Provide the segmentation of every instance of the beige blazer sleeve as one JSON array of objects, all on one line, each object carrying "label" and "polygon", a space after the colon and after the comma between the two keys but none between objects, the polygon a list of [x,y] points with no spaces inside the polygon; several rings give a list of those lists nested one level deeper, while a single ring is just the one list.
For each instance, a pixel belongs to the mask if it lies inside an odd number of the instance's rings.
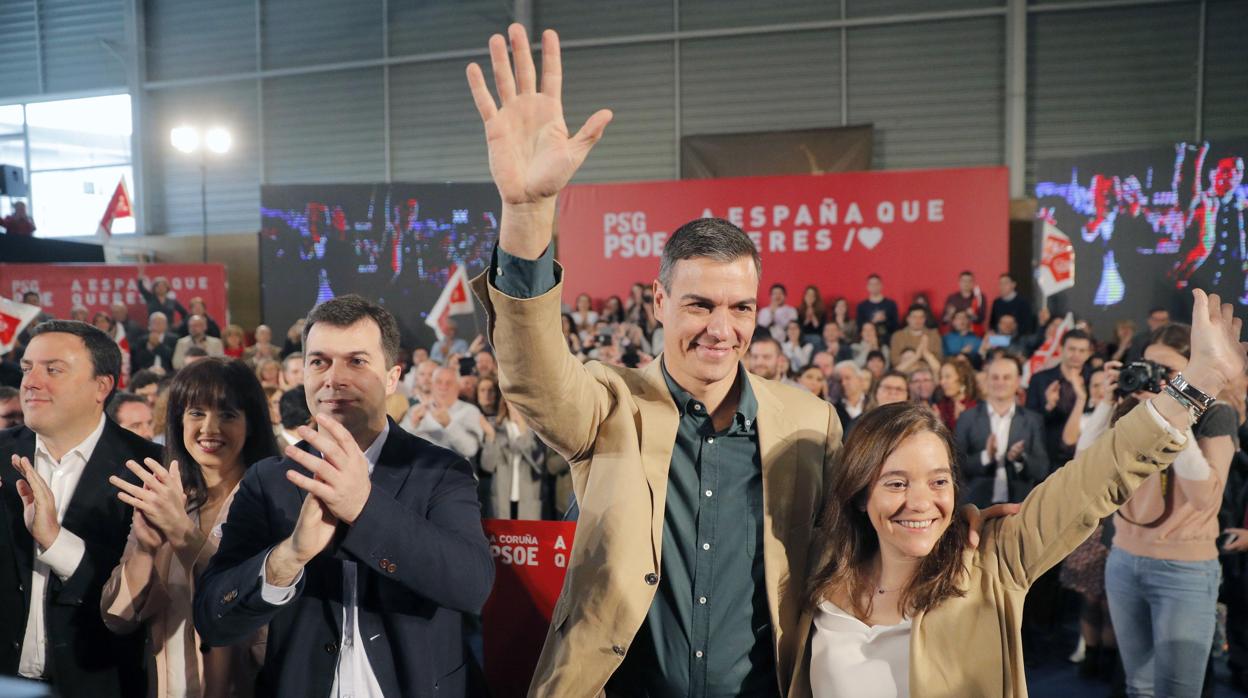
[{"label": "beige blazer sleeve", "polygon": [[132,531],[129,536],[121,560],[112,572],[102,591],[101,600],[101,613],[104,624],[114,633],[125,634],[132,632],[150,618],[158,614],[168,606],[169,599],[164,582],[161,577],[161,569],[167,569],[167,560],[158,552],[152,561],[150,572],[142,583],[134,584],[132,580],[133,574],[128,574],[138,563],[136,558],[143,554],[138,550],[137,541]]},{"label": "beige blazer sleeve", "polygon": [[1148,477],[1170,465],[1182,447],[1149,411],[1148,405],[1139,405],[1074,459],[1051,475],[1025,499],[1018,514],[993,521],[997,529],[994,536],[986,536],[983,545],[994,546],[1001,579],[1026,589],[1070,553],[1092,533],[1101,519],[1117,510]]},{"label": "beige blazer sleeve", "polygon": [[472,285],[487,314],[487,337],[494,348],[498,366],[499,387],[510,403],[525,416],[544,441],[570,461],[584,460],[591,454],[601,424],[614,406],[614,399],[605,384],[607,373],[597,361],[584,365],[571,354],[561,332],[562,265],[555,264],[556,285],[545,294],[529,299],[517,299],[508,296],[489,283],[487,271],[472,280]]}]

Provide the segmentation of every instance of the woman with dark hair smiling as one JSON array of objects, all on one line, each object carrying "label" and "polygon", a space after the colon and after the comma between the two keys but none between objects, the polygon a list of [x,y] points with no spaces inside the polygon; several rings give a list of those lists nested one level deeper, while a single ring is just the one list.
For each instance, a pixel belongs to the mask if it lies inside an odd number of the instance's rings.
[{"label": "woman with dark hair smiling", "polygon": [[1191,428],[1221,390],[1244,370],[1244,351],[1237,341],[1243,324],[1233,317],[1233,308],[1197,290],[1194,299],[1191,360],[1163,393],[1125,415],[1114,428],[1030,493],[1017,515],[986,521],[976,546],[968,547],[970,536],[964,517],[955,516],[959,477],[955,442],[941,418],[925,405],[892,404],[864,414],[849,436],[826,486],[821,526],[814,541],[821,548],[808,589],[807,611],[813,625],[807,677],[799,670],[796,686],[807,682],[816,698],[926,696],[1026,696],[1021,632],[1023,604],[1029,587],[1091,534],[1102,518],[1120,507],[1147,478],[1167,468],[1192,437]]},{"label": "woman with dark hair smiling", "polygon": [[168,468],[150,458],[142,466],[131,460],[126,465],[145,483],[141,488],[112,476],[120,500],[134,507],[131,532],[123,557],[104,588],[100,602],[105,624],[116,633],[127,633],[146,624],[149,636],[149,696],[251,696],[254,676],[263,657],[264,632],[232,647],[204,648],[192,625],[192,599],[195,580],[219,545],[221,524],[225,521],[237,486],[249,464],[278,454],[270,419],[268,402],[254,373],[241,361],[211,358],[193,363],[176,373],[169,394],[163,459]]}]

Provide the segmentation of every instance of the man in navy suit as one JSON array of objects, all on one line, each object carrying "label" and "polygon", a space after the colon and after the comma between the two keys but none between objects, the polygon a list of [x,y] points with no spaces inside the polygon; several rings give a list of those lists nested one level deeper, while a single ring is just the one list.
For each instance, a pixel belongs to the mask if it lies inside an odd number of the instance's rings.
[{"label": "man in navy suit", "polygon": [[257,686],[260,694],[294,696],[463,696],[467,691],[460,614],[479,612],[490,591],[494,567],[483,532],[472,469],[465,459],[405,432],[386,417],[385,398],[395,391],[401,370],[396,361],[399,345],[398,325],[388,311],[358,296],[343,296],[320,305],[309,314],[303,336],[305,360],[304,386],[318,429],[300,428],[301,443],[287,448],[285,458],[266,459],[247,470],[223,527],[221,545],[197,585],[194,607],[196,628],[209,646],[236,643],[268,623],[267,655]]},{"label": "man in navy suit", "polygon": [[0,673],[48,683],[59,695],[117,697],[146,694],[141,631],[117,637],[106,628],[99,612],[101,590],[123,554],[134,511],[118,499],[108,480],[114,474],[134,484],[139,481],[124,465],[125,461],[160,457],[160,447],[122,428],[105,415],[105,406],[116,385],[123,358],[112,337],[86,323],[53,319],[34,327],[22,361],[21,401],[26,425],[0,431],[0,623]]},{"label": "man in navy suit", "polygon": [[988,387],[987,399],[962,414],[957,421],[955,434],[960,454],[962,475],[964,479],[963,500],[982,508],[1001,502],[1020,503],[1033,488],[1049,474],[1049,462],[1044,444],[1044,427],[1040,415],[1019,405],[1017,401],[1021,377],[1021,362],[1017,357],[1000,354],[990,359],[986,367]]}]

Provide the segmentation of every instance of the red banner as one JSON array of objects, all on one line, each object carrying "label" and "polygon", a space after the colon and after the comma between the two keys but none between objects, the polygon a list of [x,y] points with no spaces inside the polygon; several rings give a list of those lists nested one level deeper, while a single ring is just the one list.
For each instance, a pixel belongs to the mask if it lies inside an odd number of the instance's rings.
[{"label": "red banner", "polygon": [[[81,305],[93,314],[97,311],[108,311],[112,303],[121,302],[130,307],[130,320],[145,328],[147,316],[146,305],[138,289],[139,267],[135,265],[111,264],[0,264],[0,294],[18,300],[29,290],[39,293],[43,310],[58,318],[69,318],[73,307]],[[227,322],[227,282],[224,264],[150,264],[143,267],[147,278],[165,277],[179,301],[185,306],[189,299],[198,296],[204,299],[208,314],[223,327]],[[176,322],[177,318],[170,318],[171,326]]]},{"label": "red banner", "polygon": [[938,313],[947,295],[957,289],[957,273],[969,268],[986,288],[995,288],[995,277],[1006,271],[1008,250],[1008,169],[997,167],[649,182],[570,186],[561,197],[558,222],[560,259],[566,266],[568,298],[584,291],[597,299],[626,294],[632,282],[655,280],[664,241],[680,225],[699,217],[723,217],[743,228],[756,243],[763,260],[760,306],[766,305],[766,292],[772,283],[785,283],[791,305],[798,305],[805,285],[817,285],[829,307],[836,296],[846,296],[853,304],[865,297],[865,278],[872,272],[882,275],[886,294],[899,302],[902,312],[916,293],[925,292]]},{"label": "red banner", "polygon": [[492,698],[521,697],[525,695],[540,654],[555,605],[561,590],[570,554],[576,526],[574,522],[507,520],[485,519],[483,524],[496,565],[496,580],[482,613],[484,644],[484,670]]}]

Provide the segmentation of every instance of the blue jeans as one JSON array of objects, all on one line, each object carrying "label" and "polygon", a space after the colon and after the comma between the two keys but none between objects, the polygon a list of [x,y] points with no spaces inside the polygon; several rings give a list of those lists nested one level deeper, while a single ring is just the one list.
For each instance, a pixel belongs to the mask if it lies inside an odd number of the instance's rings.
[{"label": "blue jeans", "polygon": [[1105,571],[1105,582],[1111,617],[1126,675],[1127,694],[1133,698],[1199,698],[1216,625],[1216,603],[1221,573],[1219,561],[1186,562],[1140,557],[1116,548],[1110,552]]}]

